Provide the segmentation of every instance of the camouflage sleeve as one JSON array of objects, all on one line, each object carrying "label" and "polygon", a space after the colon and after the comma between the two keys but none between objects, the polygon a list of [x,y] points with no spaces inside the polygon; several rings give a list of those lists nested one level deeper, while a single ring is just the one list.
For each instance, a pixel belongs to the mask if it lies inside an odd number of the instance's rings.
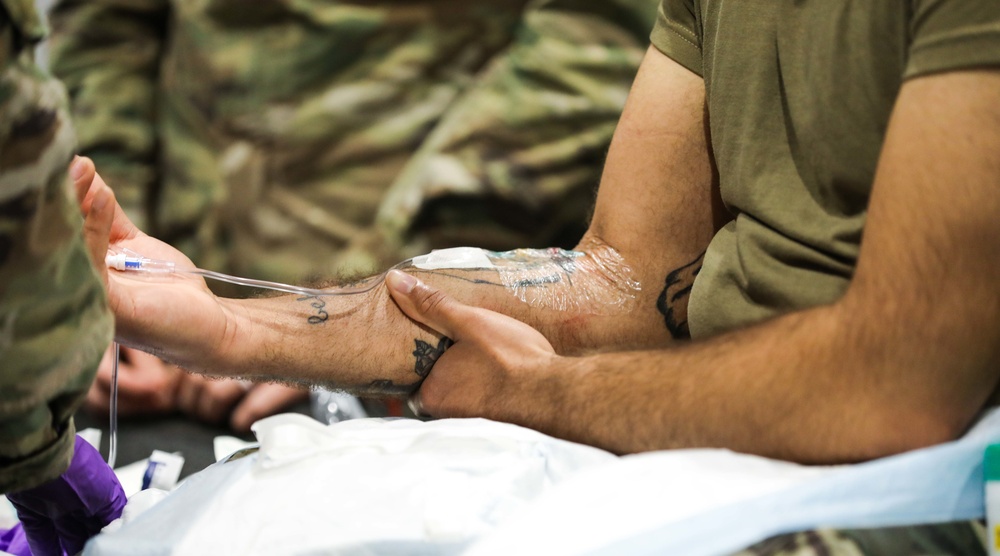
[{"label": "camouflage sleeve", "polygon": [[74,438],[72,415],[84,397],[96,367],[111,338],[112,322],[104,291],[87,254],[80,233],[82,222],[68,183],[67,170],[75,142],[65,107],[65,93],[60,84],[39,71],[32,61],[33,46],[45,33],[31,0],[0,0],[0,493],[31,487],[59,475],[70,462]]},{"label": "camouflage sleeve", "polygon": [[119,201],[136,224],[148,230],[150,205],[158,179],[157,133],[155,101],[161,54],[164,46],[168,17],[169,0],[59,0],[51,13],[51,72],[66,85],[70,96],[71,110],[78,135],[80,153],[92,158],[107,182],[113,186]]},{"label": "camouflage sleeve", "polygon": [[466,244],[498,249],[529,246],[573,246],[583,233],[610,140],[644,51],[656,16],[658,0],[616,0],[596,3],[585,0],[544,0],[532,2],[526,10],[512,46],[492,60],[470,89],[454,104],[392,186],[378,212],[376,241],[397,256],[407,256],[434,248]]},{"label": "camouflage sleeve", "polygon": [[733,556],[892,556],[906,554],[960,555],[965,556],[981,555],[986,556],[988,547],[984,524],[980,520],[864,529],[817,529],[778,535],[762,541],[734,554]]}]

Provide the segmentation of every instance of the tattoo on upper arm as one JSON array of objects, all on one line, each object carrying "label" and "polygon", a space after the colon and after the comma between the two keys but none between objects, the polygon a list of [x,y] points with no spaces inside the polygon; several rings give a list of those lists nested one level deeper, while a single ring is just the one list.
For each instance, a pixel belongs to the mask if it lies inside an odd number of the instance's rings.
[{"label": "tattoo on upper arm", "polygon": [[326,302],[317,296],[307,296],[296,299],[296,301],[310,301],[310,305],[316,310],[315,314],[309,315],[307,319],[307,322],[314,325],[321,324],[329,319],[329,313],[325,310]]},{"label": "tattoo on upper arm", "polygon": [[415,370],[416,374],[423,378],[427,376],[437,359],[454,343],[450,338],[442,337],[436,347],[419,339],[415,339],[416,349],[411,353],[416,357],[415,366]]},{"label": "tattoo on upper arm", "polygon": [[688,325],[687,314],[689,296],[695,279],[700,271],[705,253],[703,251],[696,259],[670,272],[665,279],[665,285],[656,302],[657,309],[664,317],[666,326],[672,337],[676,339],[687,339],[691,337]]}]

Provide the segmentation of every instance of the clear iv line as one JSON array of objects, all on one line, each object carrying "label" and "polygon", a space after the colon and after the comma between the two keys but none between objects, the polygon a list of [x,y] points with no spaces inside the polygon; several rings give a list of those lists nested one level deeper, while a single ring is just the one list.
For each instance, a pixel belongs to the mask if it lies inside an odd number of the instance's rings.
[{"label": "clear iv line", "polygon": [[112,379],[110,401],[109,453],[107,462],[109,467],[113,469],[115,465],[117,452],[117,410],[118,388],[119,352],[119,344],[113,341],[112,366]]},{"label": "clear iv line", "polygon": [[[308,288],[276,282],[232,276],[218,272],[196,268],[179,268],[172,262],[147,258],[127,248],[110,249],[106,258],[107,266],[123,272],[137,272],[149,274],[166,274],[181,273],[198,275],[215,280],[248,287],[267,289],[306,296],[329,296],[352,295],[369,292],[380,284],[388,271],[367,279],[366,283],[359,285],[321,289]],[[397,264],[391,269],[398,269],[410,266],[411,258]]]}]

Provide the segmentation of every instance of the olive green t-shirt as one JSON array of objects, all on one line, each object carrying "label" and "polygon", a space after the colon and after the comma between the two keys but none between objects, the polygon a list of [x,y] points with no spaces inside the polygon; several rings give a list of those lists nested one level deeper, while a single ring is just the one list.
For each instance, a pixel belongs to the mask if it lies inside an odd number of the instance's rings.
[{"label": "olive green t-shirt", "polygon": [[894,100],[905,79],[956,69],[1000,66],[1000,2],[996,0],[738,0],[663,0],[652,40],[655,48],[705,79],[712,146],[719,173],[722,198],[735,217],[712,240],[691,295],[688,318],[692,337],[705,337],[791,311],[831,302],[843,295],[855,267],[876,165]]}]

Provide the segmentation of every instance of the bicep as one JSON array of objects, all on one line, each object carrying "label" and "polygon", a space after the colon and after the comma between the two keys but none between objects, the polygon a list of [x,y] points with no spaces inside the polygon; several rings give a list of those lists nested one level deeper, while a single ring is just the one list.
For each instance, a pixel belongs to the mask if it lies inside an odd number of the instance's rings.
[{"label": "bicep", "polygon": [[716,228],[714,216],[718,214],[718,186],[709,144],[704,80],[654,48],[650,48],[641,65],[613,138],[600,186],[593,219],[588,235],[597,237],[619,250],[625,258],[641,269],[645,279],[662,280],[666,273],[689,262],[705,249]]},{"label": "bicep", "polygon": [[979,409],[997,383],[1000,366],[1000,106],[1000,71],[963,71],[918,78],[904,84],[891,117],[872,192],[864,239],[855,277],[843,301],[851,314],[864,315],[892,342],[880,357],[894,360],[899,377],[927,403],[949,409],[956,420],[968,422]]}]

